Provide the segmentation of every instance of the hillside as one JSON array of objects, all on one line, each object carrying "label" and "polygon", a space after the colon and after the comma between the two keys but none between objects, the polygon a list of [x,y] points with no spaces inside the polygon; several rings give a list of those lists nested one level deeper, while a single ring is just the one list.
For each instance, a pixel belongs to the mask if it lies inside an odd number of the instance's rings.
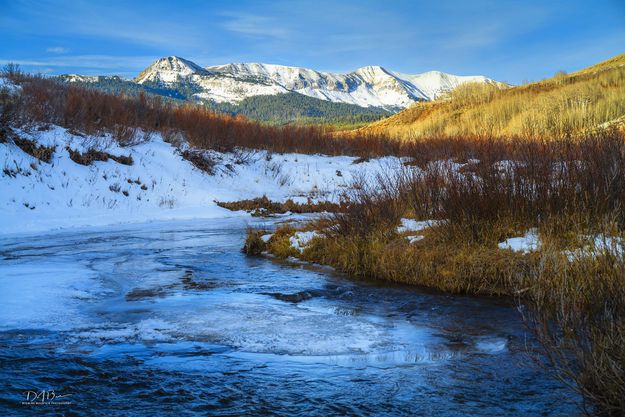
[{"label": "hillside", "polygon": [[364,161],[347,148],[362,154],[370,154],[371,139],[360,138],[349,143],[335,140],[313,127],[271,127],[234,117],[217,115],[201,106],[176,106],[146,97],[121,97],[15,72],[12,80],[0,76],[0,158],[4,163],[0,175],[0,195],[6,196],[0,203],[0,234],[90,225],[100,225],[151,220],[226,217],[230,213],[217,205],[216,201],[228,201],[265,196],[278,201],[337,201],[342,191],[350,189],[354,180],[365,174],[374,176],[390,166],[401,166],[401,160],[394,155]]},{"label": "hillside", "polygon": [[360,133],[382,133],[406,140],[436,137],[500,137],[555,138],[572,137],[599,127],[620,124],[625,113],[625,53],[571,74],[560,73],[551,78],[521,86],[504,88],[490,84],[467,84],[459,87],[443,98],[430,102],[417,104],[393,116],[360,129]]},{"label": "hillside", "polygon": [[363,125],[394,114],[390,111],[379,107],[363,107],[352,104],[332,102],[293,92],[283,94],[247,97],[237,104],[206,102],[206,106],[219,112],[235,115],[242,115],[250,119],[275,124],[286,124],[290,123],[307,124],[329,124],[337,127]]}]

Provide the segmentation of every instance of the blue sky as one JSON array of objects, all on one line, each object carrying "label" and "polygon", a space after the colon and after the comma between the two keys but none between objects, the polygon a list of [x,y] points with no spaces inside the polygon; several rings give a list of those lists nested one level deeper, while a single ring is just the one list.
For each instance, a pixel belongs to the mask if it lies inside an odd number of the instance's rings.
[{"label": "blue sky", "polygon": [[417,73],[434,69],[461,75],[483,74],[499,80],[515,83],[547,77],[559,70],[574,71],[625,51],[625,0],[528,0],[510,1],[506,0],[370,1],[365,0],[263,1],[116,1],[40,1],[0,0],[0,63],[15,62],[27,70],[47,73],[116,74],[131,78],[160,56],[177,55],[191,60],[202,66],[234,62],[261,62],[309,67],[314,69],[345,72],[367,65],[379,65],[403,73]]}]

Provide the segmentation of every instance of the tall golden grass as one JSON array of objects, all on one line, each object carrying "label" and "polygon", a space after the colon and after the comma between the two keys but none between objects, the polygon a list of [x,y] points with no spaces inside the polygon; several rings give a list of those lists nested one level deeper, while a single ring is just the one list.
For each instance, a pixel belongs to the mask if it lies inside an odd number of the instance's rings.
[{"label": "tall golden grass", "polygon": [[383,133],[396,138],[407,140],[447,137],[502,138],[520,137],[530,139],[556,139],[580,137],[603,126],[614,122],[625,115],[625,54],[570,75],[561,74],[549,79],[519,87],[504,88],[491,84],[466,84],[459,87],[438,101],[418,104],[396,115],[362,129],[361,132]]},{"label": "tall golden grass", "polygon": [[[553,248],[549,246],[543,249],[526,282],[527,289],[523,312],[528,323],[542,344],[545,353],[557,377],[571,384],[586,400],[584,410],[588,415],[615,416],[625,416],[625,246],[621,240],[609,244],[607,250],[592,245],[582,254],[574,256],[564,256],[557,245]],[[615,226],[606,218],[606,230],[614,234]],[[579,233],[584,233],[584,229],[573,229]]]},{"label": "tall golden grass", "polygon": [[[297,256],[309,261],[330,265],[355,277],[369,277],[431,287],[451,292],[519,296],[529,323],[541,342],[557,376],[567,381],[586,398],[592,413],[609,416],[625,415],[625,242],[625,165],[625,139],[615,129],[572,141],[533,141],[510,139],[503,148],[484,141],[481,148],[472,148],[474,161],[466,161],[460,169],[452,168],[452,161],[431,161],[421,167],[381,176],[372,182],[357,182],[340,211],[305,227],[321,231],[324,237],[313,240],[301,255],[290,248],[288,239],[295,232],[292,228],[279,230],[265,246],[257,245],[279,256]],[[499,248],[499,243],[508,238],[525,234],[531,228],[536,228],[543,244],[539,250],[527,254]],[[402,217],[440,220],[438,224],[417,233],[422,239],[411,243],[396,229]],[[607,252],[595,247],[579,252],[595,236],[612,236],[616,247]]]}]

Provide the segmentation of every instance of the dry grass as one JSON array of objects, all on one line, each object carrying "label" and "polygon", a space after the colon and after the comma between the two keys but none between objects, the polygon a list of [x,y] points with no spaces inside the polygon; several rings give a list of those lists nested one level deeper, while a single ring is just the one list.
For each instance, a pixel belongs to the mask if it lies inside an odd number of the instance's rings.
[{"label": "dry grass", "polygon": [[132,165],[134,162],[130,155],[126,156],[123,155],[119,156],[111,154],[107,152],[101,151],[94,149],[89,149],[84,154],[78,151],[68,147],[65,149],[69,152],[70,159],[76,163],[87,166],[92,164],[93,162],[100,161],[105,162],[110,159],[124,165]]},{"label": "dry grass", "polygon": [[547,248],[542,251],[540,261],[529,276],[525,316],[544,348],[545,353],[558,377],[571,384],[587,401],[587,413],[605,416],[621,416],[625,414],[625,247],[619,242],[607,252],[594,248],[573,259],[563,255],[558,248]]},{"label": "dry grass", "polygon": [[262,254],[266,249],[266,244],[261,238],[266,232],[263,230],[257,230],[249,228],[247,232],[246,240],[242,249],[242,252],[248,255],[253,256],[257,256]]},{"label": "dry grass", "polygon": [[217,202],[218,206],[234,211],[243,210],[249,212],[254,216],[265,216],[275,214],[281,214],[289,212],[298,214],[307,213],[335,212],[340,210],[343,205],[326,201],[313,202],[310,198],[306,203],[295,203],[292,199],[288,199],[284,202],[278,202],[272,201],[265,196],[262,197],[231,202]]},{"label": "dry grass", "polygon": [[449,96],[435,102],[418,104],[395,115],[360,130],[366,133],[379,133],[406,140],[449,137],[500,138],[520,137],[530,139],[554,139],[578,137],[596,129],[605,124],[610,124],[625,114],[625,54],[581,71],[567,75],[560,74],[552,78],[523,86],[501,89],[493,85],[475,84],[464,85],[451,92]]},{"label": "dry grass", "polygon": [[[449,163],[422,164],[422,170],[407,169],[393,176],[377,178],[373,183],[357,182],[344,209],[305,227],[321,231],[324,237],[313,240],[301,254],[290,247],[289,239],[295,229],[278,230],[266,248],[271,253],[275,247],[280,256],[295,256],[308,261],[330,265],[355,277],[370,277],[430,287],[450,292],[497,295],[520,295],[528,321],[542,343],[557,375],[578,390],[588,401],[590,411],[597,415],[616,416],[625,415],[625,244],[619,243],[608,252],[592,247],[594,236],[603,235],[625,238],[625,140],[615,131],[569,142],[509,140],[505,149],[487,146],[475,149],[477,159],[462,169],[454,171]],[[510,237],[523,235],[530,228],[538,228],[543,244],[539,250],[527,254],[500,249],[497,244]],[[442,220],[439,224],[419,232],[398,233],[396,229],[402,217]],[[424,236],[421,240],[409,244],[406,236],[413,234]],[[515,160],[501,161],[503,154],[514,156]],[[590,243],[591,250],[578,250]]]},{"label": "dry grass", "polygon": [[454,293],[500,295],[511,294],[508,283],[513,279],[517,279],[516,274],[531,262],[531,258],[508,251],[501,251],[494,245],[457,241],[463,236],[455,236],[444,230],[447,226],[443,225],[420,235],[426,235],[422,240],[411,244],[405,237],[391,233],[387,230],[380,230],[357,236],[344,236],[328,233],[328,237],[313,241],[300,257],[306,260],[331,266],[354,277],[379,279],[428,287]]},{"label": "dry grass", "polygon": [[56,149],[54,146],[48,147],[40,145],[33,141],[25,138],[19,137],[14,137],[13,141],[21,150],[39,160],[43,162],[49,163]]}]

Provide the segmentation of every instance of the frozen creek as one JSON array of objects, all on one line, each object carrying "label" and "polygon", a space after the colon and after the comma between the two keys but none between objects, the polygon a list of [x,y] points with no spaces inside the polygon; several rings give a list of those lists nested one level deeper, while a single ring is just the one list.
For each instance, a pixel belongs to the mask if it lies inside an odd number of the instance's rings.
[{"label": "frozen creek", "polygon": [[[0,416],[43,415],[132,416],[277,415],[423,415],[452,416],[577,415],[573,396],[539,367],[528,366],[528,351],[534,345],[513,307],[503,300],[444,295],[417,289],[370,282],[355,282],[326,269],[245,257],[240,251],[247,225],[242,218],[168,222],[55,232],[43,235],[0,238]],[[69,404],[23,405],[25,390],[53,390]]]}]

